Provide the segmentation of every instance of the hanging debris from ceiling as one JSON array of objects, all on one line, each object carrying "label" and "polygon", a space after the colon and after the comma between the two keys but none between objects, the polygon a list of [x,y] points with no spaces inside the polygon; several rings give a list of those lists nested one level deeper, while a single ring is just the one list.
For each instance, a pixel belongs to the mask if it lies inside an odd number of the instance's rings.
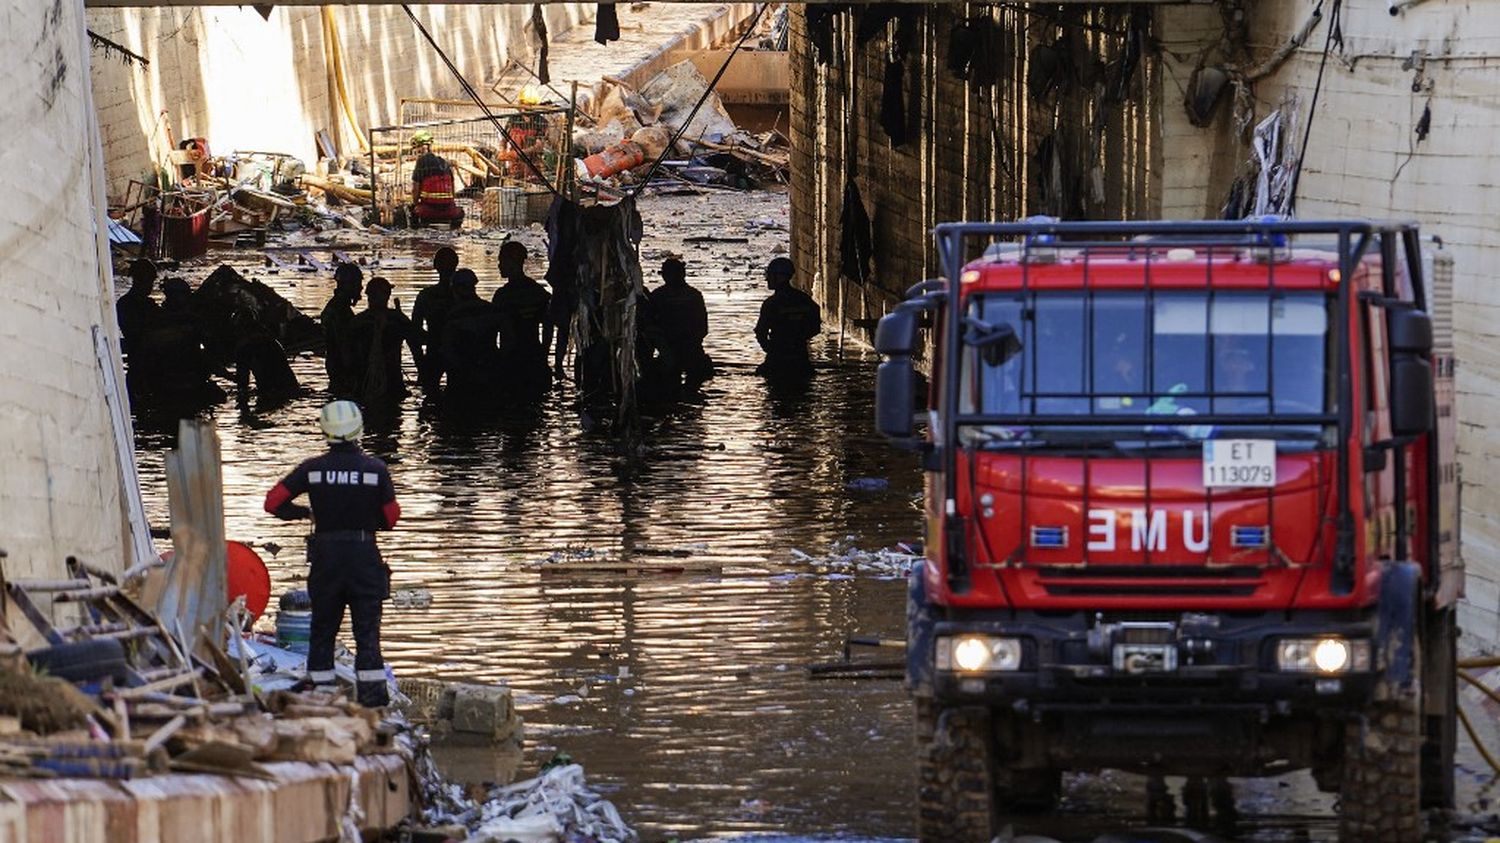
[{"label": "hanging debris from ceiling", "polygon": [[149,60],[112,40],[98,34],[91,30],[87,30],[87,35],[93,48],[102,51],[106,58],[117,59],[125,64],[132,64],[143,68],[149,66]]},{"label": "hanging debris from ceiling", "polygon": [[549,42],[548,31],[543,11],[542,5],[538,3],[533,5],[530,23],[537,43],[536,48],[538,60],[538,67],[535,76],[542,85],[550,84],[550,75],[548,67]]},{"label": "hanging debris from ceiling", "polygon": [[600,3],[597,8],[595,32],[594,40],[601,45],[620,40],[620,27],[615,3]]}]

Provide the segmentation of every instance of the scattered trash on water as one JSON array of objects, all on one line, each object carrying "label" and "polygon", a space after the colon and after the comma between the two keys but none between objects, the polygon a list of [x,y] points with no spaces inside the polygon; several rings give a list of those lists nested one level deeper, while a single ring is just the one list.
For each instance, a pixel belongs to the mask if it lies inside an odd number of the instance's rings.
[{"label": "scattered trash on water", "polygon": [[853,491],[862,491],[866,492],[883,491],[889,488],[889,482],[886,478],[867,477],[854,479],[846,483],[846,489]]},{"label": "scattered trash on water", "polygon": [[[849,579],[856,575],[873,575],[880,578],[904,578],[910,571],[913,564],[923,558],[919,547],[904,543],[874,550],[863,550],[856,546],[856,536],[847,536],[833,544],[826,555],[815,556],[794,548],[791,553],[793,562],[813,568],[812,575],[831,580]],[[772,582],[796,578],[796,574],[781,574],[771,577]]]}]

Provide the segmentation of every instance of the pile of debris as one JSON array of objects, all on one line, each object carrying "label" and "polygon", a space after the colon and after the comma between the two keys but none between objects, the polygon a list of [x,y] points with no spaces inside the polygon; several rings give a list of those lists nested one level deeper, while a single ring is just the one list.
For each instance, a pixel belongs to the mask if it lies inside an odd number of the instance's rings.
[{"label": "pile of debris", "polygon": [[[5,617],[6,663],[0,667],[0,775],[37,778],[74,777],[129,779],[171,771],[215,773],[271,778],[260,762],[281,761],[352,763],[357,755],[396,752],[393,727],[381,723],[378,713],[331,694],[262,691],[256,687],[247,659],[231,657],[226,642],[237,638],[243,603],[236,603],[218,630],[201,629],[192,643],[179,630],[168,630],[108,573],[70,559],[72,578],[55,580],[6,579],[6,596],[20,617]],[[45,641],[48,645],[23,651],[16,639]],[[45,608],[71,618],[70,625],[55,625]]]},{"label": "pile of debris", "polygon": [[[574,133],[578,185],[604,202],[649,177],[654,187],[682,183],[747,190],[787,182],[790,146],[784,136],[774,130],[756,135],[739,129],[694,63],[685,59],[659,74],[638,91],[619,78],[604,77],[578,107],[579,124],[589,124]],[[652,173],[652,165],[661,159],[660,166]]]},{"label": "pile of debris", "polygon": [[337,157],[321,160],[319,166],[332,171],[312,172],[303,161],[289,154],[237,151],[224,156],[210,156],[206,141],[198,139],[195,148],[173,152],[171,171],[164,171],[154,183],[131,181],[122,205],[110,210],[111,241],[116,245],[139,247],[144,257],[186,260],[204,255],[214,239],[242,247],[264,247],[270,232],[323,231],[342,228],[366,229],[365,211],[372,197],[368,170],[359,157],[341,163]]}]

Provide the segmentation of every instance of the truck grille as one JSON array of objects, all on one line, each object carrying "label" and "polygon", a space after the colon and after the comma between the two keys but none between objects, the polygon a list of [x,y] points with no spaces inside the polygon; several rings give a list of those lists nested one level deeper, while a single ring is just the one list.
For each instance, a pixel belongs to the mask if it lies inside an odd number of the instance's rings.
[{"label": "truck grille", "polygon": [[1262,569],[1255,566],[1232,566],[1220,568],[1210,568],[1195,566],[1130,566],[1123,565],[1080,568],[1043,568],[1039,570],[1039,581],[1051,596],[1203,596],[1236,597],[1252,596],[1261,584]]}]

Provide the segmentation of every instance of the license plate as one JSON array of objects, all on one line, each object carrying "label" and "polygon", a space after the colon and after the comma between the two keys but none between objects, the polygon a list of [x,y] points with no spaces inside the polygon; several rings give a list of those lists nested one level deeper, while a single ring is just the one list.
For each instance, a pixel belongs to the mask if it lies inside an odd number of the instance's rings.
[{"label": "license plate", "polygon": [[1116,672],[1128,674],[1157,673],[1174,672],[1177,667],[1177,650],[1174,644],[1116,644],[1113,649],[1113,666]]},{"label": "license plate", "polygon": [[1206,487],[1273,487],[1276,482],[1276,443],[1272,440],[1210,440],[1203,443],[1203,482]]}]

